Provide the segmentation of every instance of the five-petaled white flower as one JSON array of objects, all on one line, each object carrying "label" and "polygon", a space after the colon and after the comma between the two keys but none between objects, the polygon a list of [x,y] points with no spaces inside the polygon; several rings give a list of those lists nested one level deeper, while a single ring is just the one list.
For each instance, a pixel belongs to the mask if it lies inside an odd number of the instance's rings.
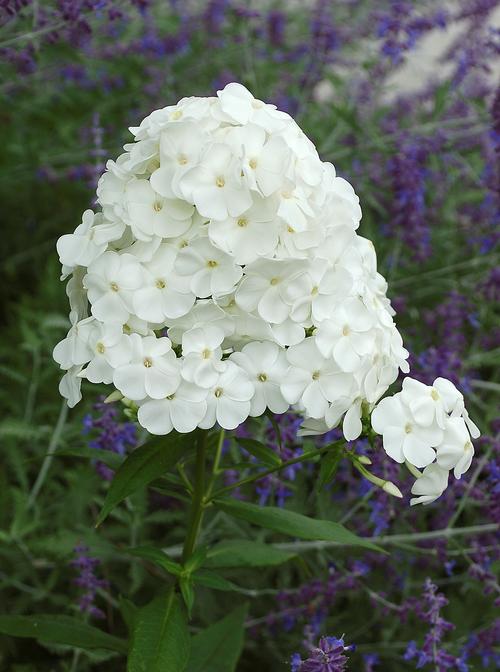
[{"label": "five-petaled white flower", "polygon": [[443,430],[435,423],[428,425],[421,425],[413,416],[410,409],[404,402],[401,393],[382,399],[372,413],[371,419],[372,427],[377,433],[382,434],[384,448],[388,455],[401,464],[406,460],[416,467],[424,467],[432,463],[436,457],[435,447],[441,443],[443,436]]},{"label": "five-petaled white flower", "polygon": [[178,318],[188,313],[195,303],[195,296],[190,289],[190,279],[186,276],[182,277],[174,273],[173,269],[178,252],[177,248],[164,242],[157,250],[149,262],[143,264],[144,272],[144,281],[142,287],[135,292],[133,299],[133,304],[136,315],[140,318],[153,323],[162,323],[171,318]]},{"label": "five-petaled white flower", "polygon": [[186,433],[193,431],[206,414],[207,405],[206,401],[207,391],[185,381],[181,381],[178,387],[173,392],[163,399],[151,399],[142,403],[138,411],[138,419],[140,424],[152,434],[162,435],[170,433],[174,429],[179,432]]},{"label": "five-petaled white flower", "polygon": [[290,367],[281,385],[281,391],[284,397],[290,404],[301,403],[310,417],[318,419],[324,417],[331,402],[338,397],[349,395],[352,387],[352,377],[342,372],[334,360],[324,358],[318,349],[314,337],[308,337],[298,344],[287,349],[287,357]]},{"label": "five-petaled white flower", "polygon": [[183,334],[182,339],[182,352],[184,359],[182,370],[182,377],[186,380],[204,388],[208,388],[215,384],[220,374],[226,365],[221,361],[222,355],[221,345],[224,339],[224,331],[218,327],[209,325],[205,327],[193,328]]},{"label": "five-petaled white flower", "polygon": [[104,323],[111,322],[122,324],[126,323],[133,311],[133,293],[143,285],[143,271],[141,265],[133,255],[127,254],[120,255],[110,250],[104,253],[89,266],[87,275],[83,278],[83,283],[87,290],[88,298],[91,303],[91,311],[93,316]]},{"label": "five-petaled white flower", "polygon": [[190,278],[190,289],[198,297],[203,298],[230,293],[234,288],[241,277],[242,273],[241,267],[237,265],[232,257],[214,246],[208,238],[198,238],[189,245],[181,249],[177,257],[174,269],[181,276],[186,276]]},{"label": "five-petaled white flower", "polygon": [[114,384],[122,393],[127,398],[138,401],[148,397],[155,399],[162,399],[176,390],[181,380],[179,363],[174,352],[171,348],[171,341],[165,337],[157,338],[153,336],[142,337],[137,334],[133,334],[129,337],[131,345],[131,353],[129,362],[115,369],[113,379]]},{"label": "five-petaled white flower", "polygon": [[439,498],[447,487],[449,474],[448,470],[441,467],[438,464],[434,463],[427,466],[423,471],[421,476],[416,480],[411,489],[411,493],[418,496],[410,499],[411,506],[421,503],[425,505],[430,503]]},{"label": "five-petaled white flower", "polygon": [[288,409],[289,405],[281,393],[280,386],[286,375],[288,368],[287,359],[282,349],[277,344],[267,341],[265,342],[251,342],[244,346],[240,352],[235,352],[230,356],[230,360],[235,362],[246,371],[255,388],[254,394],[251,401],[250,415],[256,417],[262,415],[267,407],[274,413],[281,414]]},{"label": "five-petaled white flower", "polygon": [[235,429],[239,425],[248,417],[251,406],[251,399],[254,393],[254,387],[247,374],[240,366],[231,361],[225,360],[223,364],[223,369],[219,374],[215,384],[208,390],[206,415],[198,425],[201,428],[211,428],[216,422],[223,428],[229,430]]}]

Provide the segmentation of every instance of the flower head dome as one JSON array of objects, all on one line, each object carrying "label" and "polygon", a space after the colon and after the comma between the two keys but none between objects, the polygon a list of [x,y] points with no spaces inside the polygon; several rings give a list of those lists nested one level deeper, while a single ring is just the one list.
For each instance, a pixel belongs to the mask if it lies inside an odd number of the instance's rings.
[{"label": "flower head dome", "polygon": [[231,83],[211,98],[190,97],[154,112],[131,131],[135,138],[116,161],[109,160],[97,188],[98,213],[87,210],[74,233],[62,236],[57,243],[71,307],[69,335],[54,349],[54,358],[66,372],[59,388],[71,407],[79,401],[81,378],[110,384],[139,406],[138,421],[152,433],[185,432],[218,424],[228,430],[268,409],[280,413],[292,405],[323,432],[347,418],[343,428],[348,439],[361,432],[361,402],[375,403],[397,377],[399,368],[407,371],[406,352],[394,323],[384,280],[378,273],[373,245],[356,233],[361,217],[359,200],[350,184],[336,175],[333,164],[322,162],[313,144],[289,115],[257,99],[241,84]]}]

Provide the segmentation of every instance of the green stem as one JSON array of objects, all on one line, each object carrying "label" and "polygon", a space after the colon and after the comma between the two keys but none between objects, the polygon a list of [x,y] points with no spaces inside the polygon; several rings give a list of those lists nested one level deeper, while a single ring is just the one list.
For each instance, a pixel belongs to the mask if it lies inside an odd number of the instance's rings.
[{"label": "green stem", "polygon": [[308,451],[297,457],[276,466],[249,476],[229,486],[227,486],[218,490],[210,497],[210,501],[215,499],[237,488],[261,479],[271,474],[279,471],[289,466],[309,460],[331,450],[334,444],[325,447]]},{"label": "green stem", "polygon": [[205,482],[205,466],[208,431],[200,430],[197,439],[197,446],[195,470],[191,508],[189,518],[188,530],[183,549],[182,558],[184,564],[192,555],[195,547],[202,521],[204,510]]},{"label": "green stem", "polygon": [[28,509],[32,507],[44,483],[51,465],[64,428],[68,412],[68,407],[66,401],[63,399],[57,421],[50,440],[49,446],[38,475],[30,493],[27,504]]},{"label": "green stem", "polygon": [[220,461],[222,456],[222,452],[223,444],[225,436],[225,430],[221,429],[218,440],[216,451],[212,468],[212,475],[205,494],[204,499],[204,506],[209,501],[218,475],[219,475],[219,469]]}]

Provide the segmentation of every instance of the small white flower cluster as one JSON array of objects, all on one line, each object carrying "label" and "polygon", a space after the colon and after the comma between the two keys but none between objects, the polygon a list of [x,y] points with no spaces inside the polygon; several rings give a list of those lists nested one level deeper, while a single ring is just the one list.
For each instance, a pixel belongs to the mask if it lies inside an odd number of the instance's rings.
[{"label": "small white flower cluster", "polygon": [[[398,463],[406,462],[417,479],[412,488],[412,494],[418,496],[410,500],[410,504],[429,503],[441,496],[448,484],[449,471],[453,470],[455,478],[459,479],[469,469],[474,453],[471,437],[478,438],[480,431],[470,418],[465,407],[463,396],[449,380],[438,377],[431,387],[409,377],[403,380],[402,391],[392,396],[382,399],[372,413],[371,421],[374,431],[382,435],[384,448],[388,455]],[[411,467],[424,468],[420,476],[418,470]]]},{"label": "small white flower cluster", "polygon": [[290,116],[258,100],[241,84],[231,83],[212,98],[185,98],[176,105],[152,112],[133,132],[135,140],[116,161],[109,161],[96,191],[101,212],[86,211],[75,233],[60,237],[57,245],[71,307],[69,335],[54,349],[54,358],[66,372],[59,388],[71,407],[79,401],[81,379],[114,385],[125,397],[137,403],[139,423],[152,433],[185,432],[218,424],[228,430],[268,409],[283,414],[292,404],[316,430],[325,431],[342,421],[346,439],[355,439],[361,432],[361,404],[374,404],[397,377],[399,369],[408,372],[407,353],[394,323],[384,278],[377,272],[374,245],[355,233],[361,217],[360,203],[350,184],[336,175],[333,165],[321,161],[314,146]]}]

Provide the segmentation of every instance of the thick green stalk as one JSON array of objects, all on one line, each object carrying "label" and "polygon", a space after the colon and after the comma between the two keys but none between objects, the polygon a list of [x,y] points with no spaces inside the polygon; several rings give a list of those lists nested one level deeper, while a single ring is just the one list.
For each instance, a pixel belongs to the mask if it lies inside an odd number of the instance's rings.
[{"label": "thick green stalk", "polygon": [[208,431],[204,430],[199,430],[197,441],[195,472],[193,487],[192,500],[187,533],[183,549],[182,558],[184,564],[191,556],[195,548],[203,516],[204,508],[205,484],[205,472],[206,452],[208,436]]}]

